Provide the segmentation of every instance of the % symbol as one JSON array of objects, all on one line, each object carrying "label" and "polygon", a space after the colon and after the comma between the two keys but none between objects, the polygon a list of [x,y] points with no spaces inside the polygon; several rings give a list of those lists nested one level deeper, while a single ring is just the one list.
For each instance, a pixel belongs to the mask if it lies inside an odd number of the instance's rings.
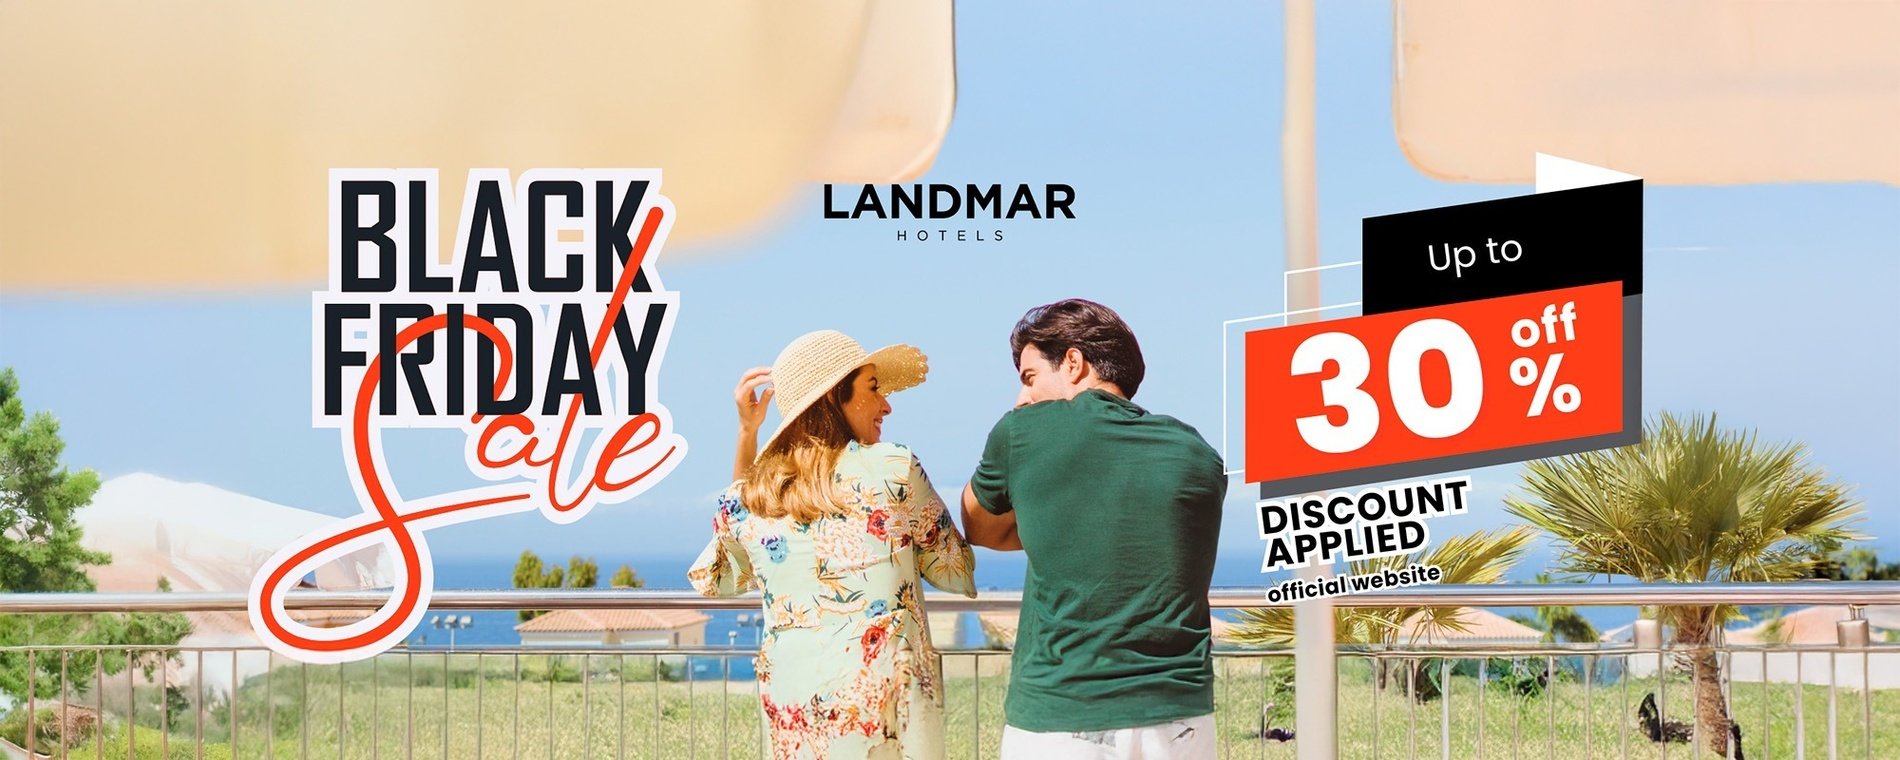
[{"label": "% symbol", "polygon": [[1541,371],[1532,357],[1520,357],[1514,360],[1510,367],[1511,380],[1518,386],[1530,386],[1534,381],[1537,385],[1526,417],[1541,416],[1548,401],[1563,413],[1572,412],[1579,408],[1581,401],[1581,391],[1573,384],[1567,383],[1556,385],[1554,381],[1564,355],[1561,351],[1550,355]]}]

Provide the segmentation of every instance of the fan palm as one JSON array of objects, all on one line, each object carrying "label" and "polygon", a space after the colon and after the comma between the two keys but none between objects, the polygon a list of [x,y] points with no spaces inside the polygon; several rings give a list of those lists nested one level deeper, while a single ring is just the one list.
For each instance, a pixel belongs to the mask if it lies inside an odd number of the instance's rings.
[{"label": "fan palm", "polygon": [[[1784,582],[1808,577],[1820,557],[1857,537],[1846,526],[1861,513],[1847,487],[1831,482],[1823,471],[1808,462],[1804,447],[1796,443],[1772,444],[1759,441],[1754,433],[1721,430],[1713,416],[1681,418],[1665,413],[1650,421],[1639,444],[1528,463],[1523,482],[1526,498],[1506,498],[1508,511],[1553,536],[1559,571],[1587,576],[1624,576],[1647,582]],[[1730,733],[1713,638],[1737,612],[1728,606],[1674,606],[1656,611],[1693,669],[1698,696],[1698,723],[1714,750],[1725,753]]]}]

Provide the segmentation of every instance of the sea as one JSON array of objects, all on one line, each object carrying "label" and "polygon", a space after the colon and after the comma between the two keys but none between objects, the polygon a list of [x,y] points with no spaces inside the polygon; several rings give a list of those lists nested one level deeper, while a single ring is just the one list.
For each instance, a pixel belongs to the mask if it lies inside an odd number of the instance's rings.
[{"label": "sea", "polygon": [[[454,632],[454,647],[520,645],[520,638],[513,628],[520,622],[515,612],[431,610],[407,642],[418,649],[440,649],[449,644],[449,631],[432,627],[429,620],[437,613],[471,617],[473,626]],[[491,559],[437,559],[437,590],[486,590],[511,588],[515,556]],[[630,565],[651,589],[686,589],[691,557],[670,558],[595,556],[603,580],[623,564]],[[751,623],[759,619],[756,611],[710,611],[705,636],[707,648],[730,647],[737,653],[754,651],[762,631]],[[1020,555],[979,554],[976,582],[981,590],[1015,590],[1021,588],[1026,564]],[[692,658],[690,665],[695,680],[751,680],[754,676],[749,656]],[[1263,587],[1268,579],[1258,572],[1257,558],[1237,558],[1217,563],[1213,585],[1217,587]],[[1627,624],[1637,617],[1634,608],[1583,608],[1579,611],[1602,632]],[[985,642],[974,613],[959,613],[967,618],[960,621],[961,641],[937,643],[941,649],[980,648]],[[1549,563],[1549,555],[1535,549],[1512,571],[1509,581],[1528,582]],[[1501,615],[1534,615],[1530,608],[1490,608]]]},{"label": "sea", "polygon": [[[438,614],[470,617],[473,626],[453,632],[455,648],[479,646],[516,646],[522,642],[514,628],[520,621],[515,611],[460,611],[432,608],[406,642],[417,649],[440,649],[450,644],[449,631],[432,627],[429,620]],[[487,590],[512,588],[514,557],[491,560],[437,560],[437,590]],[[756,611],[711,610],[705,633],[706,649],[732,648],[736,653],[756,650],[762,633]],[[624,563],[633,568],[649,589],[687,590],[686,574],[693,558],[663,559],[595,556],[603,580]],[[695,680],[752,680],[755,676],[750,657],[692,657],[689,662]],[[1010,564],[1014,567],[1013,581],[1002,580],[1009,576],[1004,567],[980,568],[977,575],[979,588],[991,590],[1020,588],[1024,566],[1020,558],[1007,558],[991,565]],[[953,643],[937,642],[940,648],[980,648],[986,643],[973,613],[958,613],[968,618],[961,621],[962,640]],[[559,558],[543,558],[551,564]]]}]

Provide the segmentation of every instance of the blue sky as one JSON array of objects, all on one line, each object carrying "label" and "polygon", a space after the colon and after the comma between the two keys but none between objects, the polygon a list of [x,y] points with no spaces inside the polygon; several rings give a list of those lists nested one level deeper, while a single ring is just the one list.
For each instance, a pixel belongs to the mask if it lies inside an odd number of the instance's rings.
[{"label": "blue sky", "polygon": [[[1007,221],[1004,243],[897,243],[893,223],[824,221],[815,185],[742,238],[670,247],[659,261],[667,285],[682,295],[660,391],[693,452],[666,481],[638,499],[563,528],[528,514],[432,532],[438,558],[508,562],[524,547],[557,556],[592,553],[606,562],[670,564],[695,552],[706,537],[712,494],[730,474],[733,380],[808,329],[839,328],[870,344],[913,342],[932,357],[928,384],[896,396],[885,434],[918,450],[941,491],[954,494],[973,466],[985,432],[1016,394],[1006,334],[1024,308],[1068,296],[1092,297],[1121,311],[1140,336],[1151,372],[1136,401],[1191,423],[1219,445],[1221,320],[1279,311],[1283,262],[1280,184],[1281,18],[1276,4],[961,4],[958,9],[958,102],[954,123],[926,182],[1068,183],[1076,188],[1076,221]],[[1815,461],[1858,489],[1883,554],[1900,555],[1900,419],[1892,294],[1900,269],[1892,221],[1900,195],[1890,186],[1789,184],[1713,188],[1650,186],[1646,200],[1646,410],[1716,411],[1726,423],[1809,444]],[[141,470],[340,516],[355,511],[335,432],[309,427],[311,284],[252,294],[13,294],[0,301],[0,363],[18,370],[30,408],[55,411],[68,441],[67,462],[111,477]],[[1529,186],[1445,184],[1418,173],[1400,154],[1391,126],[1391,8],[1383,2],[1336,2],[1319,7],[1319,165],[1322,262],[1357,260],[1361,217],[1526,193]],[[389,460],[404,493],[423,495],[472,485],[453,432],[407,431],[388,435]],[[1262,558],[1249,509],[1254,489],[1234,480],[1219,553],[1223,577],[1247,579]],[[1432,527],[1460,532],[1510,523],[1498,505],[1518,468],[1480,469],[1472,514]],[[1349,300],[1356,290],[1351,273],[1328,282],[1328,300]],[[1010,584],[1013,563],[992,561],[989,582]]]}]

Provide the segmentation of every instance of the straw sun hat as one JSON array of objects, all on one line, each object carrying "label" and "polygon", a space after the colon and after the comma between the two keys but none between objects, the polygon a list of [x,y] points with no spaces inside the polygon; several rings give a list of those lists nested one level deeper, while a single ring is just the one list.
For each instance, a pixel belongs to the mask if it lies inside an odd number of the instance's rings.
[{"label": "straw sun hat", "polygon": [[857,341],[835,330],[820,330],[803,335],[791,342],[778,356],[771,368],[775,405],[781,415],[778,427],[760,449],[761,454],[772,446],[788,425],[854,370],[865,365],[877,365],[879,390],[888,395],[923,383],[928,370],[927,358],[918,348],[903,344],[892,345],[867,353]]}]

